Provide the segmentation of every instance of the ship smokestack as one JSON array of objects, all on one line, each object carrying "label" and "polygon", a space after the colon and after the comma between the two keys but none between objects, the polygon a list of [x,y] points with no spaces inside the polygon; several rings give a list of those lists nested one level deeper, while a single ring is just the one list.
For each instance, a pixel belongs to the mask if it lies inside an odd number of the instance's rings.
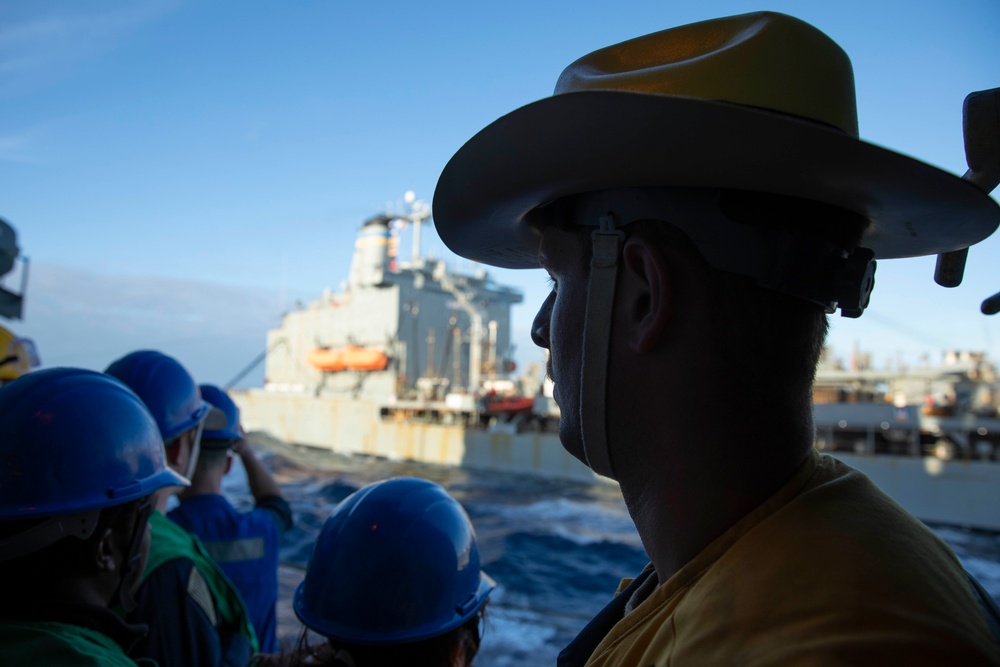
[{"label": "ship smokestack", "polygon": [[385,277],[389,255],[390,233],[390,225],[391,219],[385,216],[375,216],[365,221],[357,236],[350,272],[349,283],[350,287],[382,286],[386,284]]}]

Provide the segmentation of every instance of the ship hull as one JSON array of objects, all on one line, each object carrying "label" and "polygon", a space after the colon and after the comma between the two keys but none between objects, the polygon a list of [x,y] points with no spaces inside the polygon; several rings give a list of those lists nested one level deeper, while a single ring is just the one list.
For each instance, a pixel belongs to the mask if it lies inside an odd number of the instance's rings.
[{"label": "ship hull", "polygon": [[[603,480],[563,449],[555,433],[497,431],[431,421],[421,421],[383,416],[382,406],[372,399],[348,399],[259,390],[232,391],[233,398],[240,407],[244,426],[248,431],[262,431],[289,443],[327,449],[342,454],[415,461],[433,464],[548,476],[581,481]],[[834,456],[867,475],[902,506],[925,522],[1000,532],[1000,463],[991,461],[943,460],[932,457],[834,452]]]},{"label": "ship hull", "polygon": [[1000,532],[1000,466],[997,462],[966,460],[945,461],[931,456],[915,457],[896,455],[863,455],[837,452],[832,455],[864,473],[889,495],[915,516],[928,523],[953,525]]},{"label": "ship hull", "polygon": [[378,402],[368,399],[344,399],[332,397],[315,397],[309,394],[249,390],[230,392],[240,409],[243,426],[249,431],[263,431],[285,442],[328,449],[341,454],[379,457],[398,460],[410,460],[441,465],[534,474],[585,481],[601,480],[588,468],[565,451],[554,433],[514,433],[497,430],[469,428],[464,425],[383,417]]}]

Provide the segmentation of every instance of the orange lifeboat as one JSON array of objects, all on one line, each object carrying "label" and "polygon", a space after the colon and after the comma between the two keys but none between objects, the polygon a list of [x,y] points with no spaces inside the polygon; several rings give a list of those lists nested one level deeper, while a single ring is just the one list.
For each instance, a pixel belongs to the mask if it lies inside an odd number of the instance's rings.
[{"label": "orange lifeboat", "polygon": [[309,352],[307,356],[308,362],[315,368],[322,371],[333,372],[345,370],[346,367],[344,363],[342,351],[340,350],[318,348]]},{"label": "orange lifeboat", "polygon": [[377,371],[384,370],[388,367],[389,359],[388,355],[380,350],[349,345],[338,349],[330,349],[318,348],[309,352],[307,360],[313,367],[325,372],[337,372],[345,370],[360,371]]},{"label": "orange lifeboat", "polygon": [[343,363],[348,370],[361,371],[376,371],[385,370],[388,365],[389,359],[387,354],[381,350],[352,346],[346,346],[342,351]]}]

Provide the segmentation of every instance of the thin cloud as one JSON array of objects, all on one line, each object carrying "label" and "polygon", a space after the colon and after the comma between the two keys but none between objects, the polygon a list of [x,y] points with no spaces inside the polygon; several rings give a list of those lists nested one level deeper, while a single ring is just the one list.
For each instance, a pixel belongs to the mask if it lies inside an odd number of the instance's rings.
[{"label": "thin cloud", "polygon": [[78,6],[70,4],[55,5],[56,11],[46,11],[54,6],[47,3],[26,3],[20,7],[28,10],[20,16],[14,15],[16,10],[0,12],[0,97],[23,94],[58,81],[86,61],[115,49],[125,40],[144,25],[161,17],[179,4],[174,0],[149,0],[145,2],[114,3],[86,14],[72,11]]},{"label": "thin cloud", "polygon": [[25,55],[24,56],[8,58],[0,62],[0,76],[15,73],[22,70],[27,70],[39,64],[39,60]]},{"label": "thin cloud", "polygon": [[[200,381],[224,383],[264,350],[268,330],[280,322],[279,297],[278,292],[194,281],[141,276],[115,276],[35,261],[27,294],[24,320],[7,324],[15,333],[35,339],[44,366],[77,366],[101,370],[116,358],[134,349],[160,349],[179,358]],[[246,386],[259,385],[263,380],[263,369],[259,368],[245,380]]]},{"label": "thin cloud", "polygon": [[22,164],[40,164],[42,161],[39,156],[31,152],[32,142],[36,135],[36,132],[27,132],[15,135],[0,136],[0,161],[17,163]]}]

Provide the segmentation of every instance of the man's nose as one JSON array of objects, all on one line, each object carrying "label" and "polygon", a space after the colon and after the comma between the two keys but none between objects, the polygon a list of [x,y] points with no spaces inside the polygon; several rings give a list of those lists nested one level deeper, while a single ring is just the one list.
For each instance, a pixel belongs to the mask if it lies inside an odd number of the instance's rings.
[{"label": "man's nose", "polygon": [[532,340],[538,347],[549,349],[549,326],[555,293],[551,292],[542,304],[533,321],[531,333]]}]

